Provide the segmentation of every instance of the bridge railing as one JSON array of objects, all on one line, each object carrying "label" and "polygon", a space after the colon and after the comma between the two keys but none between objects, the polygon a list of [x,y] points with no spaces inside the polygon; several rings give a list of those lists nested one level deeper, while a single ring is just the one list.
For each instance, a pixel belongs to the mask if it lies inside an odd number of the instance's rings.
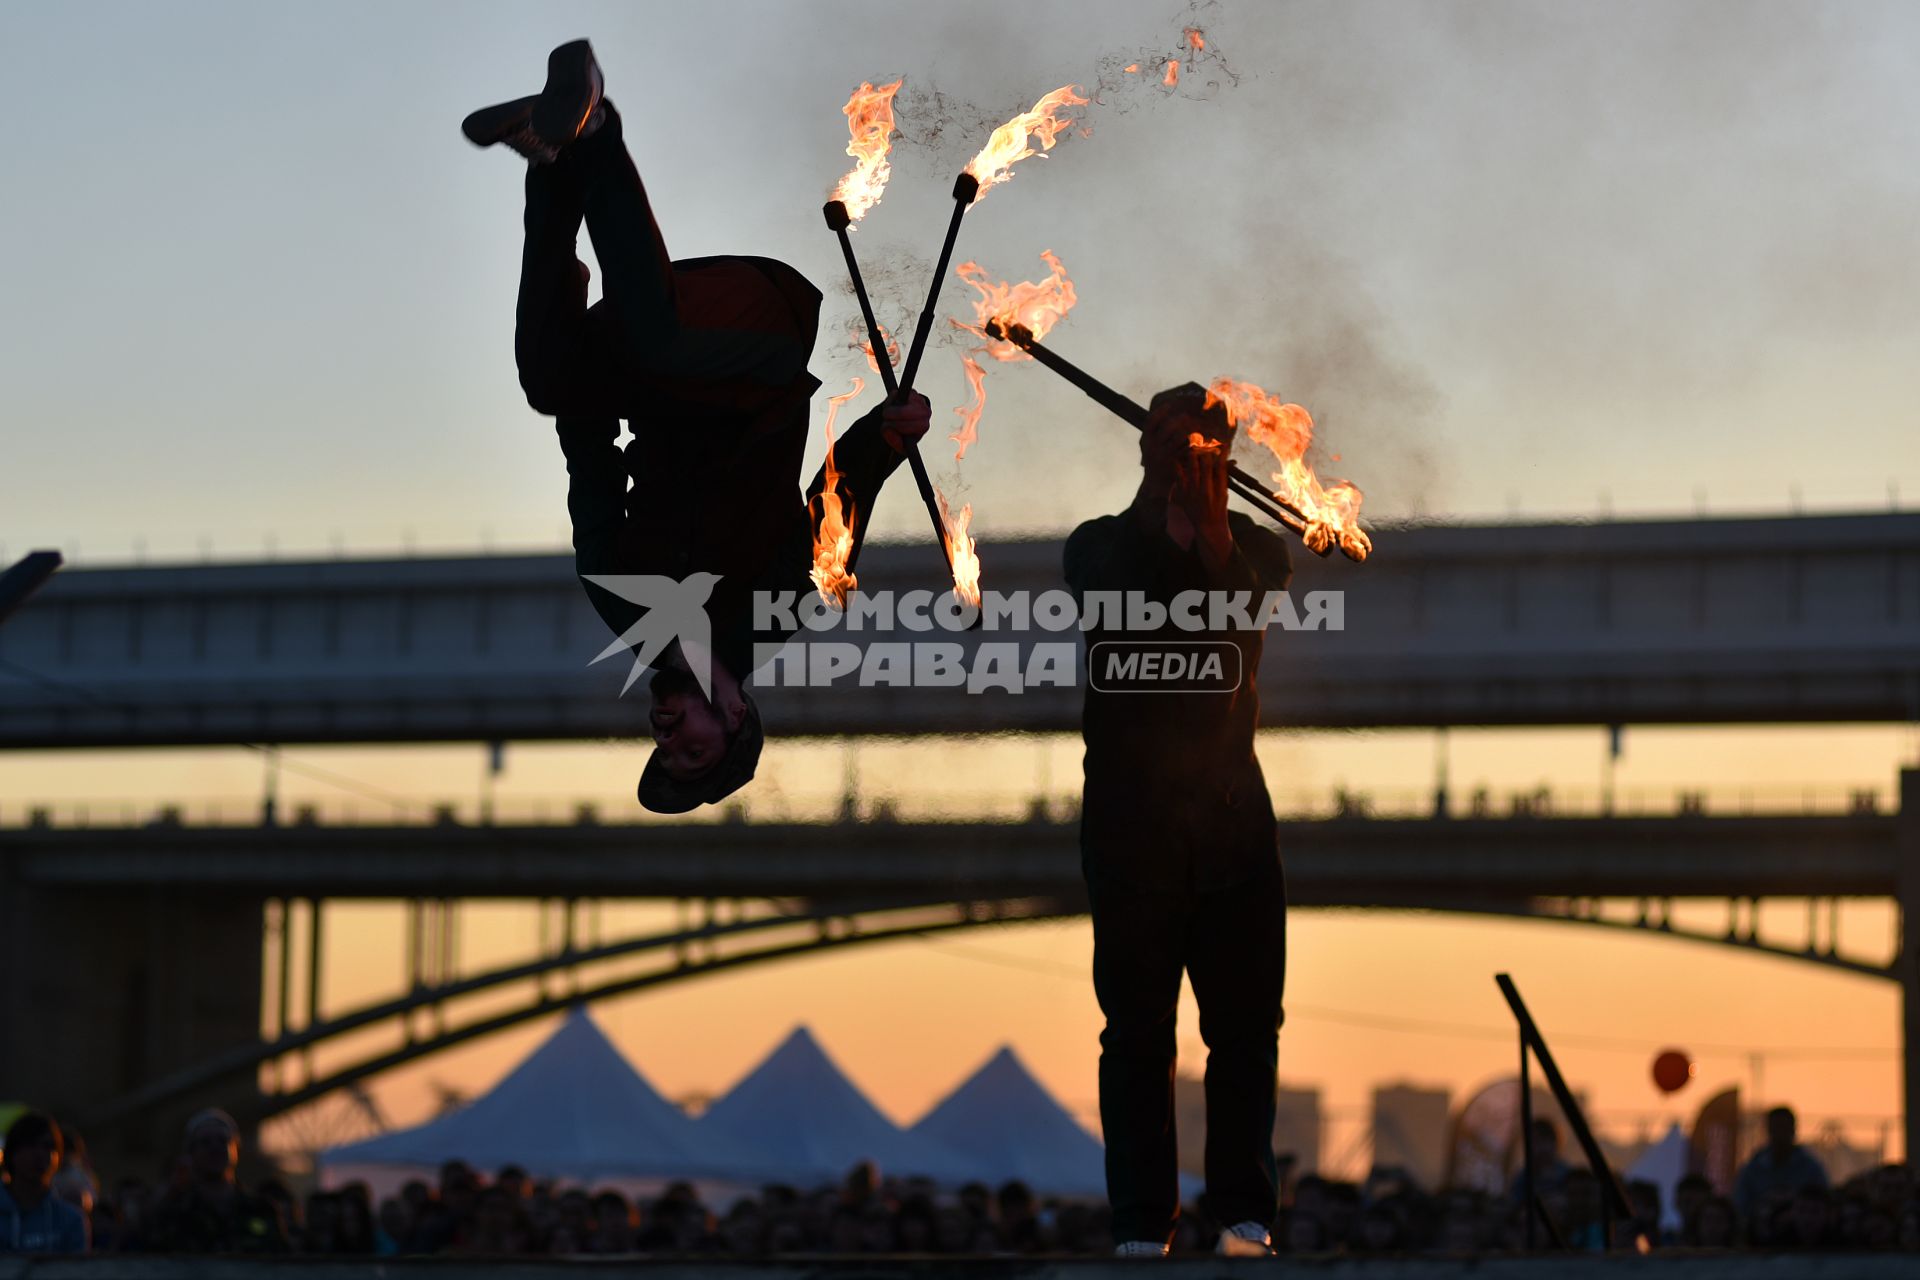
[{"label": "bridge railing", "polygon": [[[427,796],[396,802],[350,795],[283,796],[271,808],[273,825],[369,826],[634,824],[655,821],[769,822],[904,821],[1070,821],[1078,817],[1078,790],[866,785],[849,794],[825,789],[757,792],[723,806],[663,820],[647,813],[628,795],[607,793],[567,795]],[[1615,791],[1466,789],[1449,792],[1442,803],[1432,790],[1354,788],[1274,789],[1274,810],[1283,820],[1572,817],[1777,816],[1891,812],[1897,805],[1886,788],[1790,784],[1715,788],[1632,788]],[[0,802],[0,828],[121,829],[166,825],[231,828],[265,825],[270,817],[262,796],[200,796],[181,799],[72,798]]]}]

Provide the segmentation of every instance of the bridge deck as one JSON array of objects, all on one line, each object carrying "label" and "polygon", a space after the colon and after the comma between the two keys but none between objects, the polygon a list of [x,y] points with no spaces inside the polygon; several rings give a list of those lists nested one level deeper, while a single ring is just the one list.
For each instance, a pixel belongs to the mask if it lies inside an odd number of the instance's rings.
[{"label": "bridge deck", "polygon": [[[1037,821],[1016,823],[661,823],[516,826],[176,826],[0,829],[0,869],[20,883],[41,885],[190,886],[248,894],[335,897],[463,896],[810,897],[877,894],[930,900],[1079,894],[1080,881],[1076,823]],[[1537,897],[1891,896],[1897,891],[1898,817],[1884,814],[1711,817],[1336,819],[1282,822],[1277,826],[1292,900],[1299,905],[1407,907],[1519,903]]]}]

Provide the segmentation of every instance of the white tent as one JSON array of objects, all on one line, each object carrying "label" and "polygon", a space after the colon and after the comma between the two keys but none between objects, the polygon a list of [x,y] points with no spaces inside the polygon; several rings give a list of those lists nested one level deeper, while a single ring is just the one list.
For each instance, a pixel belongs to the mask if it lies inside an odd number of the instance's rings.
[{"label": "white tent", "polygon": [[994,1182],[1018,1178],[1039,1193],[1076,1196],[1101,1196],[1105,1191],[1103,1147],[1033,1077],[1010,1046],[1001,1049],[910,1129],[913,1134],[929,1138],[968,1157],[991,1173]]},{"label": "white tent", "polygon": [[871,1159],[884,1174],[922,1175],[950,1185],[990,1176],[963,1156],[929,1139],[905,1132],[879,1112],[825,1053],[806,1027],[801,1026],[709,1109],[697,1123],[699,1129],[751,1150],[761,1163],[775,1167],[784,1181],[803,1185],[842,1178],[858,1162]]},{"label": "white tent", "polygon": [[485,1173],[513,1163],[535,1176],[593,1183],[677,1178],[751,1181],[760,1175],[751,1156],[715,1132],[701,1132],[681,1110],[663,1098],[637,1073],[582,1008],[574,1008],[557,1031],[486,1094],[457,1111],[420,1126],[329,1149],[317,1158],[331,1183],[345,1170],[394,1167],[431,1168],[451,1159],[462,1159]]}]

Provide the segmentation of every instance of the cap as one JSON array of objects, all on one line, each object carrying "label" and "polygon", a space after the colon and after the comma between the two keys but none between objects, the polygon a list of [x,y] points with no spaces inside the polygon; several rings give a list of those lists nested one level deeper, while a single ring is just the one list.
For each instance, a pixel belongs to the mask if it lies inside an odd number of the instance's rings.
[{"label": "cap", "polygon": [[651,754],[637,785],[639,803],[652,812],[667,814],[687,813],[703,804],[716,803],[739,789],[754,777],[765,741],[757,706],[744,687],[740,692],[747,713],[720,760],[696,778],[676,779],[667,772],[657,746]]}]

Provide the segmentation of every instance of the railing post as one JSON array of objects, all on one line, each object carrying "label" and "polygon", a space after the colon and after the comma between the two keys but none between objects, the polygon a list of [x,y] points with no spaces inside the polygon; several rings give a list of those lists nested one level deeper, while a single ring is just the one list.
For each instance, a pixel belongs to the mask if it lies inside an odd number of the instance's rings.
[{"label": "railing post", "polygon": [[1905,1158],[1910,1168],[1920,1156],[1920,768],[1903,769],[1900,780],[1900,807],[1897,823],[1897,899],[1899,911],[1901,946],[1896,965],[1902,996],[1903,1103]]},{"label": "railing post", "polygon": [[1530,1253],[1536,1248],[1534,1163],[1532,1140],[1533,1117],[1531,1091],[1529,1046],[1523,1029],[1519,1034],[1520,1067],[1519,1072],[1520,1104],[1520,1125],[1523,1159],[1522,1210],[1525,1222],[1524,1237],[1526,1250]]}]

